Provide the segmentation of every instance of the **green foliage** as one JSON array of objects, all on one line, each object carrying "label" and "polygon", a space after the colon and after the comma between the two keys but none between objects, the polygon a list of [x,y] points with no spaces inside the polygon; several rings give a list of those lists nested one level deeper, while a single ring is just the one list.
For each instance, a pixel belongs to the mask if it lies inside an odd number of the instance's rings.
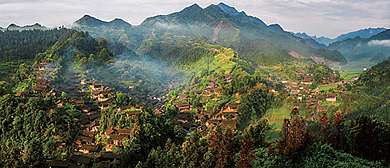
[{"label": "green foliage", "polygon": [[368,167],[382,167],[384,166],[377,162],[372,162],[356,157],[355,157],[350,154],[339,151],[334,149],[328,145],[324,144],[314,144],[308,148],[305,152],[305,156],[299,165],[299,167],[308,167],[306,168],[315,167]]},{"label": "green foliage", "polygon": [[22,59],[34,59],[35,55],[39,53],[43,52],[51,47],[58,40],[60,36],[68,32],[70,29],[53,29],[49,30],[37,30],[15,31],[0,31],[0,59],[8,61]]},{"label": "green foliage", "polygon": [[259,119],[260,118],[265,114],[266,110],[270,107],[273,97],[269,92],[267,89],[258,87],[249,91],[249,93],[244,96],[239,106],[238,107],[238,111],[240,111],[239,116],[240,123],[243,124],[251,120]]}]

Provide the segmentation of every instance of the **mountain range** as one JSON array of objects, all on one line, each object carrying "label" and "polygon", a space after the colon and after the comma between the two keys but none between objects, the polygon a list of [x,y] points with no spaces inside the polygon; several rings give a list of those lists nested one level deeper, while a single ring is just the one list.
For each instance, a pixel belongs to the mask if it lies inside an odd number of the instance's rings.
[{"label": "mountain range", "polygon": [[382,32],[369,38],[365,38],[355,37],[355,38],[333,43],[326,48],[338,50],[345,56],[347,60],[352,61],[363,61],[380,62],[387,59],[390,55],[390,29]]},{"label": "mountain range", "polygon": [[245,12],[239,12],[233,7],[221,3],[217,5],[211,5],[205,8],[201,8],[196,4],[187,7],[181,11],[166,15],[159,15],[145,19],[139,26],[132,26],[121,21],[119,25],[112,24],[115,20],[109,22],[105,22],[87,15],[76,21],[73,25],[75,29],[87,31],[94,37],[102,37],[114,41],[121,42],[141,55],[149,55],[156,58],[160,58],[167,53],[185,44],[195,37],[203,36],[209,39],[213,43],[231,48],[238,52],[241,58],[251,62],[256,65],[260,65],[263,63],[258,61],[258,55],[265,54],[280,63],[293,63],[290,61],[298,61],[303,58],[311,58],[318,62],[333,64],[344,64],[347,62],[341,53],[335,50],[321,49],[312,47],[303,40],[283,30],[279,24],[267,25],[260,19],[252,16],[248,16]]},{"label": "mountain range", "polygon": [[305,33],[306,32],[300,33],[296,33],[290,32],[293,34],[298,37],[305,39],[312,39],[319,43],[319,44],[323,44],[327,46],[333,43],[346,40],[348,39],[352,39],[357,37],[364,38],[369,38],[382,32],[387,30],[389,29],[383,28],[365,28],[367,29],[362,29],[355,31],[350,32],[348,33],[342,34],[333,39],[326,37],[321,36],[321,37],[314,36],[310,36]]},{"label": "mountain range", "polygon": [[[3,30],[11,30],[9,31],[16,30],[20,31],[25,30],[32,30],[36,29],[41,30],[47,30],[48,28],[38,23],[36,23],[32,25],[20,26],[19,26],[15,24],[11,24],[6,28]],[[2,27],[1,29],[3,29]]]}]

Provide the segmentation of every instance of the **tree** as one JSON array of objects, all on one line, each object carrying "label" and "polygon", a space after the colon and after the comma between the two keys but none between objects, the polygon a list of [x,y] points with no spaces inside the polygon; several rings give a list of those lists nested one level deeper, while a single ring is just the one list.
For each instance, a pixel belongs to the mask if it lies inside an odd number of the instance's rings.
[{"label": "tree", "polygon": [[239,116],[240,123],[244,123],[248,121],[248,120],[260,118],[263,116],[272,103],[273,97],[265,87],[261,85],[259,85],[252,89],[249,94],[246,94],[242,99],[241,103],[238,107],[238,111],[240,111]]},{"label": "tree", "polygon": [[284,119],[284,121],[281,133],[281,140],[277,140],[276,150],[279,154],[283,154],[288,157],[292,159],[293,162],[296,162],[301,153],[305,147],[308,136],[305,132],[304,130],[303,123],[303,119],[299,116],[295,114],[297,114],[297,110],[298,109],[294,108],[291,114],[291,119]]},{"label": "tree", "polygon": [[35,167],[33,168],[45,167],[47,166],[46,161],[46,160],[43,155],[43,147],[41,143],[38,139],[33,139],[29,144],[25,150],[26,152],[23,157],[24,163],[26,165],[28,165],[28,167]]},{"label": "tree", "polygon": [[117,106],[125,106],[130,104],[130,96],[126,94],[118,92],[117,92],[115,101]]},{"label": "tree", "polygon": [[351,124],[350,136],[352,144],[352,153],[357,156],[373,161],[377,161],[384,160],[388,166],[390,163],[390,125],[383,120],[379,117],[375,115],[371,116],[360,116],[354,120]]}]

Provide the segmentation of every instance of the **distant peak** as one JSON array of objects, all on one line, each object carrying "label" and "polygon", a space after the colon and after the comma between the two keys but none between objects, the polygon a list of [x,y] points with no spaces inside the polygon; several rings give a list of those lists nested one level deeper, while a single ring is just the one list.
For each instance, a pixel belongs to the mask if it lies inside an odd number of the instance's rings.
[{"label": "distant peak", "polygon": [[239,12],[234,8],[236,7],[232,7],[222,2],[217,5],[217,6],[224,11],[232,15],[236,15],[240,13],[241,12]]},{"label": "distant peak", "polygon": [[196,3],[194,3],[194,4],[186,8],[196,8],[203,9]]},{"label": "distant peak", "polygon": [[13,27],[19,27],[19,26],[13,23],[11,23],[8,27],[8,28]]},{"label": "distant peak", "polygon": [[91,16],[87,14],[86,14],[81,18],[95,18]]}]

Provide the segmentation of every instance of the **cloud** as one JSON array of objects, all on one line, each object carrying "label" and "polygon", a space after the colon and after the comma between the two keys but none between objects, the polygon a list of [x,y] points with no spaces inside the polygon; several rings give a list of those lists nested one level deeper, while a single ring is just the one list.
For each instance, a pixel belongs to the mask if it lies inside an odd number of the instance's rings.
[{"label": "cloud", "polygon": [[372,40],[368,42],[367,45],[370,46],[383,46],[390,47],[390,40]]}]

